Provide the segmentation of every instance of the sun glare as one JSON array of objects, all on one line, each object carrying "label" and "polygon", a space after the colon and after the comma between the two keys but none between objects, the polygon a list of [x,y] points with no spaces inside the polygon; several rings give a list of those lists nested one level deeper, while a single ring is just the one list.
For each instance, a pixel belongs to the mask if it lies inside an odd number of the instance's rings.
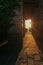
[{"label": "sun glare", "polygon": [[31,28],[31,19],[27,19],[29,20],[25,20],[25,28],[27,29]]}]

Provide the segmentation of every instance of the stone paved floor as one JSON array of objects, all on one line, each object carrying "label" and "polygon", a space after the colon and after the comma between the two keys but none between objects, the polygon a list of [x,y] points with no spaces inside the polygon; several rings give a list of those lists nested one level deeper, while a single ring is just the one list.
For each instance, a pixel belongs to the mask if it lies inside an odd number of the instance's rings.
[{"label": "stone paved floor", "polygon": [[43,65],[43,54],[41,54],[41,52],[38,47],[31,33],[26,33],[24,38],[23,41],[23,47],[19,55],[17,60],[16,65]]}]

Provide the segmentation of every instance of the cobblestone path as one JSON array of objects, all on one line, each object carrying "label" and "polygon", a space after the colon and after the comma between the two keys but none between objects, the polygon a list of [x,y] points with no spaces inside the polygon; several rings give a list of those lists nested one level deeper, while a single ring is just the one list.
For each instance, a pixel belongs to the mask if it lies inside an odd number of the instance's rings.
[{"label": "cobblestone path", "polygon": [[24,38],[23,41],[23,47],[19,55],[17,60],[16,65],[43,65],[43,55],[39,49],[31,33],[26,33]]}]

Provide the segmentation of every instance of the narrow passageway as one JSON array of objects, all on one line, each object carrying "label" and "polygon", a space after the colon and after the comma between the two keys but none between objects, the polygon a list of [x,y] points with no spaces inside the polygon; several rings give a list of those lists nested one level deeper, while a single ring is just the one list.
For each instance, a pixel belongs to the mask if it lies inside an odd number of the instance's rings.
[{"label": "narrow passageway", "polygon": [[40,51],[38,48],[38,47],[31,33],[26,33],[23,41],[23,48],[25,48],[27,53],[28,50],[28,53],[33,54],[39,53]]},{"label": "narrow passageway", "polygon": [[16,65],[43,65],[43,59],[42,61],[43,57],[43,53],[42,55],[41,52],[38,47],[36,41],[35,41],[33,36],[32,33],[26,33],[24,38],[23,41],[23,47],[19,55],[17,60]]}]

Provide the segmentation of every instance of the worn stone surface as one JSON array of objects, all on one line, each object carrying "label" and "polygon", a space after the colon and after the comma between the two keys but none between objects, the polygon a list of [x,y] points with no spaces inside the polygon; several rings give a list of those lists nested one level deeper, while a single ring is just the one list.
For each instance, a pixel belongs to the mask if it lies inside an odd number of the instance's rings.
[{"label": "worn stone surface", "polygon": [[42,61],[43,55],[42,53],[41,55],[41,52],[38,47],[31,33],[26,33],[24,38],[23,41],[23,47],[19,55],[17,60],[16,65],[43,65],[43,59]]}]

